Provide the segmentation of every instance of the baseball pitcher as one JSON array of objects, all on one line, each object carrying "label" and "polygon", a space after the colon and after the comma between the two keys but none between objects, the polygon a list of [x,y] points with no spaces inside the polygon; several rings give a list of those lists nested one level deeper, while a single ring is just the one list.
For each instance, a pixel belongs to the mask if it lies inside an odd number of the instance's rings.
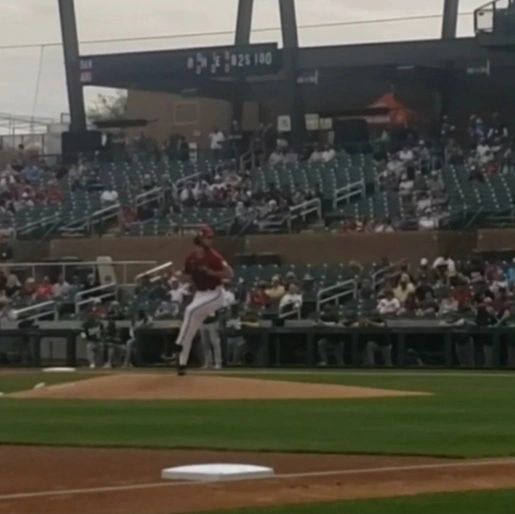
[{"label": "baseball pitcher", "polygon": [[178,363],[178,375],[185,375],[192,344],[195,337],[205,320],[224,306],[224,294],[222,282],[233,277],[233,271],[222,256],[213,247],[214,231],[209,227],[204,227],[194,239],[195,250],[185,260],[184,274],[189,277],[195,288],[195,293],[192,301],[185,310],[184,316],[179,335],[176,341],[175,352],[179,354]]}]

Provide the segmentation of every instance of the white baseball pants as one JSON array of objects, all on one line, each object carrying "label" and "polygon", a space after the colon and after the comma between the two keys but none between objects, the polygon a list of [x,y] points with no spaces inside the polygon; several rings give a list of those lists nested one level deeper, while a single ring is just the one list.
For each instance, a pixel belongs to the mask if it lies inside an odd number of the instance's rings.
[{"label": "white baseball pants", "polygon": [[182,346],[182,350],[179,357],[179,364],[182,366],[187,366],[193,341],[205,319],[210,316],[223,307],[224,301],[223,289],[221,287],[214,290],[200,291],[196,292],[192,301],[185,310],[184,316],[179,335],[176,344]]}]

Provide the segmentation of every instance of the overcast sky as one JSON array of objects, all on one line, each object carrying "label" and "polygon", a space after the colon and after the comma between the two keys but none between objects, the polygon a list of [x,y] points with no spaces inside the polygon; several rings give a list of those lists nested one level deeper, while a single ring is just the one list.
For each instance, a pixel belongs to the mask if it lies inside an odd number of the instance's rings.
[{"label": "overcast sky", "polygon": [[[58,117],[60,113],[68,111],[61,47],[37,47],[22,49],[8,49],[4,46],[51,43],[60,42],[60,33],[57,0],[0,0],[0,113]],[[238,0],[76,0],[80,41],[114,38],[124,38],[234,30]],[[299,25],[355,21],[433,14],[441,14],[444,0],[296,0]],[[438,38],[441,28],[441,20],[425,20],[316,29],[300,29],[301,44],[306,46],[414,39]],[[149,49],[175,48],[227,44],[232,43],[233,36],[226,35],[137,42],[98,44],[81,43],[81,53],[90,54]],[[255,0],[254,28],[278,27],[279,21],[278,0]],[[276,31],[253,33],[253,42],[280,41],[280,34]],[[459,25],[459,33],[463,36],[472,34],[472,16],[462,16]],[[460,12],[468,12],[485,3],[485,0],[461,0]],[[90,87],[87,92],[88,102],[99,92]],[[38,90],[38,69],[40,73]]]}]

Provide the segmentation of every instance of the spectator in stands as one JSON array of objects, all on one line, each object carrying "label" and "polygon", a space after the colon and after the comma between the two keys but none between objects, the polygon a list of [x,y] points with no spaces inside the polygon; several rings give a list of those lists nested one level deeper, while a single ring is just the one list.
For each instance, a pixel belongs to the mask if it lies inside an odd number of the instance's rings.
[{"label": "spectator in stands", "polygon": [[329,163],[335,160],[336,158],[336,152],[334,148],[330,145],[326,145],[321,155],[321,161],[324,163]]},{"label": "spectator in stands", "polygon": [[294,311],[298,311],[302,308],[303,302],[303,297],[299,290],[298,286],[292,282],[288,288],[288,292],[282,297],[279,303],[279,310],[281,314],[289,313]]},{"label": "spectator in stands", "polygon": [[280,275],[276,275],[272,278],[271,285],[266,291],[266,293],[273,303],[278,304],[285,294],[286,292],[284,285],[281,282]]},{"label": "spectator in stands", "polygon": [[476,151],[477,158],[480,164],[484,166],[493,161],[493,155],[492,151],[490,147],[487,143],[485,139],[480,139],[480,140],[477,146]]},{"label": "spectator in stands", "polygon": [[309,159],[309,162],[314,163],[319,163],[323,162],[323,154],[321,150],[319,145],[316,145]]},{"label": "spectator in stands", "polygon": [[194,205],[195,201],[194,193],[193,188],[193,184],[189,181],[185,186],[184,188],[179,191],[179,197],[180,201],[184,207],[191,207]]},{"label": "spectator in stands", "polygon": [[154,189],[157,185],[154,179],[150,173],[146,173],[143,177],[142,183],[142,187],[144,191],[148,191]]},{"label": "spectator in stands", "polygon": [[89,273],[91,274],[88,274],[84,283],[82,289],[87,290],[89,290],[97,287],[100,285],[94,273]]},{"label": "spectator in stands", "polygon": [[415,175],[413,183],[413,191],[418,194],[418,193],[425,192],[429,189],[428,188],[425,177],[420,170],[415,171]]},{"label": "spectator in stands", "polygon": [[439,217],[434,213],[432,209],[428,208],[420,216],[418,220],[418,231],[431,231],[439,229]]},{"label": "spectator in stands", "polygon": [[418,306],[417,315],[423,317],[434,316],[438,311],[438,303],[435,299],[434,295],[432,291],[427,291],[424,300],[420,301]]},{"label": "spectator in stands", "polygon": [[456,265],[454,260],[447,254],[445,256],[439,257],[434,261],[433,265],[433,269],[435,270],[437,278],[439,277],[445,280],[451,277],[456,276]]},{"label": "spectator in stands", "polygon": [[269,165],[273,167],[277,166],[281,164],[284,164],[285,160],[283,152],[277,148],[270,154],[269,159]]},{"label": "spectator in stands", "polygon": [[285,164],[295,164],[298,162],[299,158],[298,154],[290,147],[289,147],[285,150],[284,159]]},{"label": "spectator in stands", "polygon": [[457,301],[458,305],[458,311],[469,311],[471,308],[473,297],[472,291],[468,285],[457,285],[452,291],[452,297]]},{"label": "spectator in stands", "polygon": [[7,296],[11,298],[15,296],[21,289],[21,283],[15,273],[11,272],[7,277],[5,288],[5,289]]},{"label": "spectator in stands", "polygon": [[33,277],[28,277],[25,281],[23,286],[20,291],[20,297],[24,302],[29,303],[35,301],[36,297],[36,288],[37,288],[35,280]]},{"label": "spectator in stands", "polygon": [[226,139],[224,134],[219,128],[215,126],[211,132],[208,137],[209,139],[209,147],[212,153],[213,159],[217,160],[222,157],[222,153]]},{"label": "spectator in stands", "polygon": [[8,297],[5,289],[0,289],[0,306],[10,303],[10,301],[9,297]]},{"label": "spectator in stands", "polygon": [[266,293],[267,286],[265,282],[261,282],[249,295],[247,302],[250,307],[260,309],[269,307],[271,305],[271,301],[270,297]]},{"label": "spectator in stands", "polygon": [[377,223],[374,228],[374,232],[377,233],[390,233],[395,232],[395,229],[390,219],[389,218],[385,218],[382,222]]},{"label": "spectator in stands", "polygon": [[45,276],[41,282],[37,285],[35,294],[36,300],[46,301],[50,300],[53,296],[53,287],[48,276]]},{"label": "spectator in stands", "polygon": [[452,316],[458,313],[459,309],[459,304],[457,300],[453,295],[451,288],[446,290],[442,291],[438,308],[438,312],[439,316],[444,317]]},{"label": "spectator in stands", "polygon": [[515,258],[513,258],[509,266],[506,271],[506,276],[510,287],[514,287],[512,286],[515,285]]},{"label": "spectator in stands", "polygon": [[185,303],[185,299],[189,294],[189,292],[186,285],[182,285],[179,280],[177,276],[172,276],[169,283],[170,283],[169,297],[171,306],[171,314],[174,316],[178,316],[182,311]]},{"label": "spectator in stands", "polygon": [[410,277],[407,273],[403,273],[400,278],[398,286],[393,291],[394,296],[399,302],[402,307],[409,295],[415,293],[415,287],[411,281]]},{"label": "spectator in stands", "polygon": [[405,145],[399,153],[399,160],[405,165],[412,162],[414,160],[415,156],[413,150],[407,145]]},{"label": "spectator in stands", "polygon": [[419,217],[424,214],[431,210],[432,204],[432,202],[430,196],[426,193],[420,193],[416,203],[416,213],[418,217]]},{"label": "spectator in stands", "polygon": [[102,206],[103,207],[107,207],[118,203],[119,197],[118,193],[116,190],[112,189],[113,190],[105,189],[101,194],[100,198]]},{"label": "spectator in stands", "polygon": [[394,316],[398,315],[401,309],[401,305],[399,300],[394,296],[394,292],[391,290],[386,290],[383,298],[380,298],[377,306],[377,310],[381,316]]},{"label": "spectator in stands", "polygon": [[35,164],[31,164],[26,166],[23,170],[21,174],[23,178],[31,185],[35,185],[40,183],[43,177],[43,173],[41,169],[37,166]]}]

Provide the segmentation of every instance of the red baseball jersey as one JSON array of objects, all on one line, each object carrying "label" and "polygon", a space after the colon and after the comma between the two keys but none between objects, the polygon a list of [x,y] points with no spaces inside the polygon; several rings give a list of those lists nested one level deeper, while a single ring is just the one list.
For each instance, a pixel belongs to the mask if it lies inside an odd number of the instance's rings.
[{"label": "red baseball jersey", "polygon": [[225,259],[219,253],[212,249],[206,249],[204,255],[200,256],[195,252],[191,253],[186,259],[184,272],[191,276],[193,282],[197,290],[203,291],[207,290],[214,289],[222,284],[222,280],[218,278],[206,274],[202,268],[206,268],[213,271],[223,271],[227,266]]}]

